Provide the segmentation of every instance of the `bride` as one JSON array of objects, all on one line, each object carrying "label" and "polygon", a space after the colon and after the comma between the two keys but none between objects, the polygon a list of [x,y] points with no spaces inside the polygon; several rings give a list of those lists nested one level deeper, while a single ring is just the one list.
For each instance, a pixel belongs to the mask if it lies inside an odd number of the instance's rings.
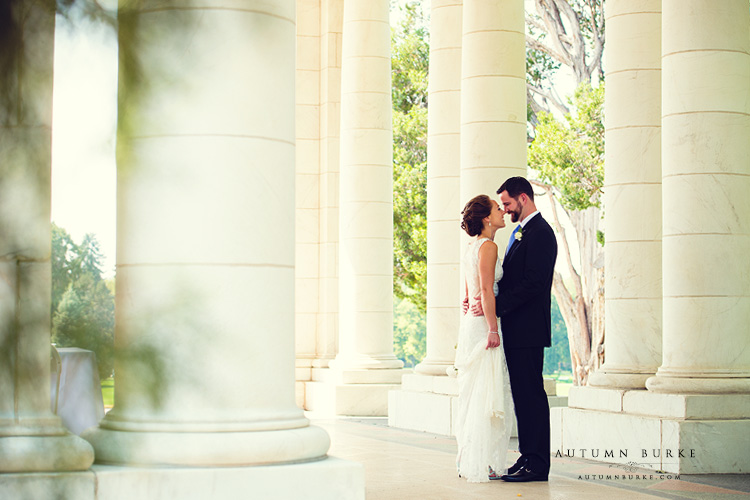
[{"label": "bride", "polygon": [[462,315],[455,364],[459,388],[456,433],[458,446],[457,465],[459,476],[467,478],[469,482],[486,482],[492,479],[499,479],[504,472],[513,415],[512,403],[506,362],[495,310],[495,296],[493,291],[502,275],[502,268],[498,258],[498,248],[493,239],[497,230],[505,226],[504,213],[496,202],[484,194],[469,200],[462,213],[463,219],[461,226],[470,236],[476,237],[467,247],[463,260],[465,283],[464,312],[476,301],[480,300],[485,316],[474,316],[470,313]]}]

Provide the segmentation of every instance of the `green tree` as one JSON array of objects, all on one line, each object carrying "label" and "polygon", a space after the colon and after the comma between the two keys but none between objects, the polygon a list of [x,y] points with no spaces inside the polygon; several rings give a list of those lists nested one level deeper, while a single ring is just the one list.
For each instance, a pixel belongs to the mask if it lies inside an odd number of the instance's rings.
[{"label": "green tree", "polygon": [[564,115],[564,122],[556,120],[552,114],[543,112],[538,114],[539,122],[536,128],[536,139],[529,145],[528,164],[538,172],[541,180],[557,188],[559,201],[566,210],[584,210],[591,207],[599,207],[604,173],[604,132],[603,119],[604,85],[594,88],[589,84],[583,84],[577,88],[573,97],[569,102],[576,109],[576,113]]},{"label": "green tree", "polygon": [[59,347],[77,347],[93,351],[96,355],[98,370],[100,379],[105,379],[111,376],[114,364],[114,302],[113,297],[105,281],[96,279],[90,274],[86,273],[71,284],[64,294],[53,319],[52,332],[52,339]]},{"label": "green tree", "polygon": [[101,379],[111,376],[113,367],[114,331],[114,297],[112,291],[114,285],[102,279],[101,266],[102,256],[96,238],[90,234],[85,235],[80,245],[77,245],[65,229],[52,224],[52,339],[59,347],[77,347],[95,352]]},{"label": "green tree", "polygon": [[556,300],[553,296],[551,311],[551,346],[545,350],[544,371],[544,375],[549,375],[557,371],[571,371],[571,362],[567,329]]},{"label": "green tree", "polygon": [[410,301],[423,313],[426,309],[426,163],[427,137],[427,84],[429,45],[426,23],[419,2],[409,2],[403,6],[403,19],[397,28],[392,29],[392,87],[393,121],[394,243],[394,293],[396,297]]},{"label": "green tree", "polygon": [[51,258],[52,284],[52,293],[51,312],[53,316],[56,311],[64,293],[68,288],[72,280],[73,271],[71,262],[75,257],[77,247],[68,233],[63,229],[52,223],[51,243],[52,247]]},{"label": "green tree", "polygon": [[394,354],[404,362],[405,366],[412,367],[421,362],[425,355],[426,323],[425,316],[416,306],[406,299],[399,299],[394,309],[393,341],[394,345]]}]

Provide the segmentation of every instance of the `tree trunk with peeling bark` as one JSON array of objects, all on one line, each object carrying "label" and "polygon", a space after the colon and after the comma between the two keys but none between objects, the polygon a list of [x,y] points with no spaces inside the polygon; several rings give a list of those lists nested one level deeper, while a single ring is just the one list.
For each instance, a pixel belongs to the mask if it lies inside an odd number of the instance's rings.
[{"label": "tree trunk with peeling bark", "polygon": [[[553,293],[556,299],[567,328],[572,365],[574,385],[586,385],[590,374],[603,364],[604,318],[604,289],[603,248],[597,240],[597,232],[600,209],[593,207],[578,211],[568,211],[558,203],[552,186],[533,180],[533,184],[544,189],[545,193],[550,199],[552,210],[553,225],[559,237],[560,245],[558,259],[562,259],[569,275],[567,283],[560,272],[556,271],[553,280]],[[579,262],[575,261],[560,215],[561,210],[569,220],[575,230],[580,255]]]}]

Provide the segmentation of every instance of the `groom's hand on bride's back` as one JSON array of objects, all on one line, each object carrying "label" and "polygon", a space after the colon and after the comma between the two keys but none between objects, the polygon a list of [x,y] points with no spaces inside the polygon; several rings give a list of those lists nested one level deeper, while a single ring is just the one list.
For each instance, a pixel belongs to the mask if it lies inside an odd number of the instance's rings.
[{"label": "groom's hand on bride's back", "polygon": [[481,303],[480,296],[477,296],[473,306],[470,309],[473,316],[483,316],[483,311]]}]

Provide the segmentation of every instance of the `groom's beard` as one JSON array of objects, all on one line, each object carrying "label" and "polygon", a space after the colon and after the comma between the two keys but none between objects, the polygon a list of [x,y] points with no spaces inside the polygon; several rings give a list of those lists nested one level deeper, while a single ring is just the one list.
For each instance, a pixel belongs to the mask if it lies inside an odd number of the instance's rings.
[{"label": "groom's beard", "polygon": [[510,211],[511,219],[512,222],[515,223],[519,221],[521,213],[519,212],[521,211]]}]

